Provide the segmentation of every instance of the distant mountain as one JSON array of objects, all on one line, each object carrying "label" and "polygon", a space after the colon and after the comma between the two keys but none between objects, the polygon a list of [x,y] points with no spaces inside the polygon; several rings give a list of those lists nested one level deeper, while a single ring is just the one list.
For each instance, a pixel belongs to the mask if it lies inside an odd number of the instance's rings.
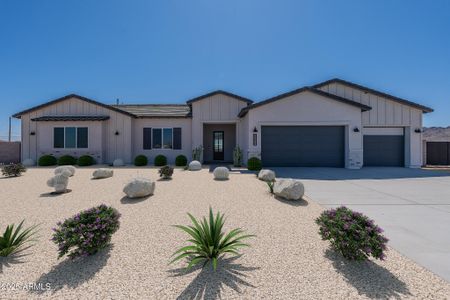
[{"label": "distant mountain", "polygon": [[450,143],[450,126],[446,127],[433,127],[423,128],[423,139],[429,141],[449,141]]}]

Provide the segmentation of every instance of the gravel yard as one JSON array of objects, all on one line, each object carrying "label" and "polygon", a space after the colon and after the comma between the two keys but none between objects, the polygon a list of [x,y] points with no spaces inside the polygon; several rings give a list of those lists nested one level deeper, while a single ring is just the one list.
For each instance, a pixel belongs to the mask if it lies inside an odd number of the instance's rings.
[{"label": "gravel yard", "polygon": [[[259,299],[297,299],[414,298],[446,299],[450,293],[450,284],[391,249],[387,253],[387,261],[348,262],[328,249],[328,243],[321,240],[314,220],[324,209],[306,197],[306,202],[285,202],[274,199],[268,192],[267,186],[252,174],[231,173],[229,181],[216,181],[207,169],[195,172],[176,169],[172,180],[156,182],[155,194],[148,198],[132,200],[125,198],[122,189],[127,181],[137,175],[158,180],[157,169],[141,168],[117,168],[112,178],[91,180],[92,168],[78,168],[75,176],[70,178],[71,193],[55,196],[48,193],[52,191],[45,182],[54,173],[52,168],[35,168],[27,171],[21,178],[0,178],[0,223],[2,232],[6,225],[26,219],[26,225],[41,223],[38,243],[26,252],[30,255],[20,258],[0,259],[0,298],[17,299],[49,298],[80,299],[130,298],[135,299],[190,299],[202,296],[208,299],[223,298]],[[192,270],[186,274],[183,263],[168,265],[171,255],[188,236],[170,225],[191,223],[186,214],[188,211],[197,217],[207,215],[209,206],[226,214],[226,229],[241,227],[258,236],[250,241],[252,248],[242,249],[243,256],[233,258],[227,257],[219,263],[219,268],[215,273],[209,268]],[[57,260],[57,247],[50,239],[56,222],[101,203],[113,206],[122,214],[120,230],[113,235],[111,247],[93,256],[72,261],[64,258]],[[32,290],[23,286],[32,283],[44,286],[49,282],[50,290]],[[16,286],[5,287],[8,283]]]}]

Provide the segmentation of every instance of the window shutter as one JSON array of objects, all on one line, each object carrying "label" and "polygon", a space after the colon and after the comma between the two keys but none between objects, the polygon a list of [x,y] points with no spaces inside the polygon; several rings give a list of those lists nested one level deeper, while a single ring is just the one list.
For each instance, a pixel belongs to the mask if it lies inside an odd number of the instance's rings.
[{"label": "window shutter", "polygon": [[182,149],[182,141],[181,128],[173,128],[173,149]]},{"label": "window shutter", "polygon": [[86,127],[78,127],[77,130],[77,148],[88,148],[88,128]]},{"label": "window shutter", "polygon": [[151,143],[152,137],[152,129],[150,128],[143,128],[143,149],[152,149]]},{"label": "window shutter", "polygon": [[54,148],[64,148],[64,128],[62,127],[55,127],[54,130]]}]

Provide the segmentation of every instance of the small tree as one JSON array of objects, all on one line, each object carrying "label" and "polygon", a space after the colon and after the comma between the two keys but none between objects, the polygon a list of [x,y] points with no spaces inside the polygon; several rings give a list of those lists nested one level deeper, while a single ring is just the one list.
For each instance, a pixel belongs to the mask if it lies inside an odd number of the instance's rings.
[{"label": "small tree", "polygon": [[241,149],[238,145],[234,148],[233,153],[233,163],[235,167],[240,167],[242,164],[242,151]]},{"label": "small tree", "polygon": [[201,145],[197,146],[199,147],[194,148],[192,152],[192,156],[193,160],[201,161],[201,158],[203,150],[203,146]]}]

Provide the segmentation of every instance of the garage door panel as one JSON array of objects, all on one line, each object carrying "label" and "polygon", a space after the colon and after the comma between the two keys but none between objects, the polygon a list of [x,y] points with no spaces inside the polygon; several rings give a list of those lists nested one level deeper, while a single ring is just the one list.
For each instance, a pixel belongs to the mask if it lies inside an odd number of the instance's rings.
[{"label": "garage door panel", "polygon": [[311,167],[315,166],[324,167],[344,167],[344,126],[262,126],[262,160],[264,166],[307,166]]},{"label": "garage door panel", "polygon": [[404,167],[404,135],[364,135],[363,139],[364,159],[364,166],[393,166]]}]

